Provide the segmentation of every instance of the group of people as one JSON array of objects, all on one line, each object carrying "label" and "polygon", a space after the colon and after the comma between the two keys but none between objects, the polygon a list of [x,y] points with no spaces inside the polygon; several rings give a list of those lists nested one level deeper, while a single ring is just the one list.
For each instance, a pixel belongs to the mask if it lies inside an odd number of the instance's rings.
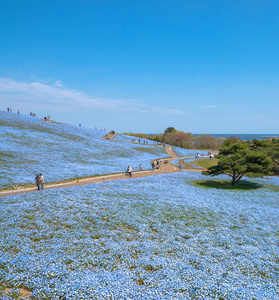
[{"label": "group of people", "polygon": [[[13,113],[12,112],[12,108],[11,107],[7,107],[7,112]],[[30,116],[36,117],[36,114],[31,112],[30,111]],[[19,108],[17,112],[19,115],[20,113]]]},{"label": "group of people", "polygon": [[35,182],[37,186],[38,190],[44,190],[44,178],[42,174],[41,173],[37,175],[36,174],[35,181]]},{"label": "group of people", "polygon": [[[126,174],[131,177],[132,177],[132,167],[129,165],[126,170]],[[141,174],[143,169],[141,163],[139,166],[139,167],[140,172]]]},{"label": "group of people", "polygon": [[154,161],[151,163],[152,169],[153,172],[156,166],[156,169],[160,169],[161,167],[160,166],[160,162],[163,161],[158,159],[160,158],[157,158],[156,163]]},{"label": "group of people", "polygon": [[[131,141],[132,142],[137,143],[141,143],[141,139],[132,138]],[[165,143],[159,142],[155,142],[154,145],[161,146],[161,145],[165,146]],[[148,144],[148,140],[142,140],[143,145],[144,144]]]},{"label": "group of people", "polygon": [[[142,141],[139,139],[133,138],[132,137],[131,142],[139,143]],[[145,143],[145,140],[143,140],[143,143]]]},{"label": "group of people", "polygon": [[159,146],[163,146],[161,145],[165,146],[165,143],[159,142],[155,142],[155,145]]},{"label": "group of people", "polygon": [[[103,131],[106,131],[106,128],[102,128],[99,130]],[[96,131],[98,129],[96,125],[95,128]]]},{"label": "group of people", "polygon": [[[137,143],[141,143],[141,139],[138,139],[134,138],[130,140],[132,141],[131,142]],[[143,145],[144,144],[148,144],[148,140],[142,140]]]},{"label": "group of people", "polygon": [[[210,160],[214,157],[211,152],[208,152],[208,155]],[[200,157],[199,153],[198,152],[195,156],[195,158],[199,159]],[[201,156],[204,156],[204,154],[201,154]]]},{"label": "group of people", "polygon": [[51,120],[50,116],[48,115],[42,119],[45,121],[46,121],[46,122]]},{"label": "group of people", "polygon": [[[7,112],[13,113],[12,112],[12,108],[11,107],[7,107]],[[17,113],[20,114],[19,108]]]}]

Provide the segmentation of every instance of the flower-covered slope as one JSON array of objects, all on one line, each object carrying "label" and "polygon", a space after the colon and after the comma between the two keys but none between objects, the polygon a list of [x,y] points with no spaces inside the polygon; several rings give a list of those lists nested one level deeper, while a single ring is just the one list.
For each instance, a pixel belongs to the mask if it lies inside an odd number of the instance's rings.
[{"label": "flower-covered slope", "polygon": [[0,277],[2,287],[23,287],[32,292],[32,299],[259,299],[278,299],[279,295],[278,243],[279,213],[278,195],[279,185],[278,178],[252,181],[265,184],[265,188],[248,191],[231,191],[199,188],[193,185],[193,180],[201,180],[202,174],[182,172],[136,179],[124,180],[72,188],[46,191],[2,198],[0,208],[0,231],[2,238],[0,249]]},{"label": "flower-covered slope", "polygon": [[153,140],[148,140],[143,138],[139,138],[134,136],[125,135],[121,134],[117,134],[114,139],[115,140],[117,140],[129,142],[134,141],[143,143],[145,142],[149,145],[156,145],[156,142],[152,141]]},{"label": "flower-covered slope", "polygon": [[186,149],[175,146],[173,146],[173,149],[178,156],[196,156],[197,153],[199,153],[199,155],[207,155],[208,153],[207,151],[197,150],[190,149]]},{"label": "flower-covered slope", "polygon": [[65,124],[56,124],[44,122],[37,118],[27,116],[8,113],[0,111],[0,163],[1,167],[0,180],[0,188],[9,187],[20,184],[33,183],[36,173],[43,173],[47,182],[52,182],[74,178],[119,172],[123,172],[130,164],[135,171],[141,163],[144,169],[150,168],[150,161],[159,157],[166,157],[167,155],[162,147],[136,145],[129,143],[123,143],[101,139],[106,133],[103,131],[94,130]]}]

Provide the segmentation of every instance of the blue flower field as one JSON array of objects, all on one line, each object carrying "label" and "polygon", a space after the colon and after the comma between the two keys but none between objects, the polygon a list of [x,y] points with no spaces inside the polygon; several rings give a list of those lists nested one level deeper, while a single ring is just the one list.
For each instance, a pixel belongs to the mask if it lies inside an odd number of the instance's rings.
[{"label": "blue flower field", "polygon": [[[27,299],[41,300],[74,300],[141,299],[168,300],[177,299],[228,300],[235,299],[272,300],[279,299],[279,178],[248,179],[256,188],[245,190],[231,190],[201,187],[194,182],[209,179],[197,172],[182,172],[138,178],[133,178],[68,188],[8,196],[0,198],[0,299],[26,299],[20,296],[22,289],[32,293]],[[140,162],[145,169],[150,167],[150,160],[168,156],[162,147],[103,140],[105,132],[64,124],[45,123],[35,118],[0,112],[0,162],[1,166],[0,181],[1,188],[33,182],[36,173],[42,172],[47,182],[124,171],[129,164],[136,170]],[[181,156],[194,155],[197,151],[175,148],[176,153]],[[191,164],[192,157],[184,161]],[[218,176],[222,180],[229,179],[224,176]]]},{"label": "blue flower field", "polygon": [[96,130],[64,124],[56,124],[43,122],[37,118],[22,115],[12,114],[0,111],[0,162],[1,166],[0,179],[0,189],[10,187],[21,184],[33,183],[36,174],[43,173],[46,182],[52,182],[90,176],[122,172],[125,171],[128,165],[132,166],[134,170],[138,170],[141,163],[144,169],[150,169],[150,162],[158,157],[166,157],[168,156],[162,146],[152,146],[110,141],[101,138],[107,134],[107,132]]},{"label": "blue flower field", "polygon": [[1,286],[6,287],[23,287],[32,292],[32,299],[279,299],[279,254],[278,239],[279,211],[278,202],[279,178],[252,180],[264,186],[260,189],[248,191],[232,191],[199,188],[192,183],[205,177],[197,173],[180,172],[136,179],[110,182],[92,185],[5,197],[1,199],[0,217],[1,246],[0,266]]},{"label": "blue flower field", "polygon": [[207,155],[208,152],[206,151],[198,150],[186,149],[174,146],[173,147],[173,148],[175,152],[178,156],[195,156],[198,152],[201,155]]}]

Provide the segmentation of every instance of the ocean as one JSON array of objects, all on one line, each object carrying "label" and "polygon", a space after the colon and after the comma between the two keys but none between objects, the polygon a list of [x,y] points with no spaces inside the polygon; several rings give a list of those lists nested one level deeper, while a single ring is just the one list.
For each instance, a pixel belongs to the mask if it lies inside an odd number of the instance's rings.
[{"label": "ocean", "polygon": [[[240,140],[244,140],[261,139],[278,138],[279,138],[279,134],[207,134],[216,138],[226,138],[226,139],[232,136],[238,137]],[[195,134],[193,135],[198,136],[202,135],[204,134]]]}]

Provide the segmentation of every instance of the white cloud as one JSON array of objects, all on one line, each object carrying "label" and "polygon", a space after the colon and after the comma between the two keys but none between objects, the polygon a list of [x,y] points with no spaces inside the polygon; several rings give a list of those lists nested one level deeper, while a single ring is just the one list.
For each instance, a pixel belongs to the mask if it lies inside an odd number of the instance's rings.
[{"label": "white cloud", "polygon": [[95,98],[83,92],[67,88],[63,86],[62,82],[58,80],[52,85],[42,82],[20,82],[10,78],[0,78],[0,99],[2,103],[6,102],[8,107],[11,103],[15,103],[19,108],[28,107],[32,110],[38,109],[43,110],[61,111],[92,110],[119,111],[133,111],[141,113],[158,113],[166,115],[185,115],[185,112],[170,108],[165,108],[145,105],[137,101],[117,99],[119,100],[104,98]]},{"label": "white cloud", "polygon": [[56,80],[55,85],[55,86],[59,87],[63,87],[63,85],[61,81],[60,80]]}]

